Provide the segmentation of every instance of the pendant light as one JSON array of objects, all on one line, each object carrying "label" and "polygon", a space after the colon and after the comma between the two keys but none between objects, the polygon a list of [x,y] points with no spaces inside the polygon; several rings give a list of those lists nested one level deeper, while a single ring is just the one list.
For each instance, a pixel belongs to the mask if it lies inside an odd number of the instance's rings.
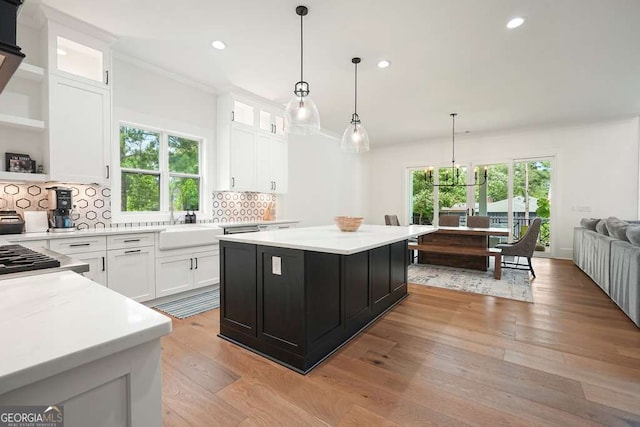
[{"label": "pendant light", "polygon": [[451,113],[450,115],[452,119],[452,160],[451,173],[447,170],[443,181],[438,184],[435,184],[433,178],[433,167],[429,167],[424,173],[424,176],[426,183],[432,186],[445,187],[462,187],[479,186],[484,185],[487,181],[487,166],[484,167],[484,172],[482,176],[482,181],[478,181],[478,170],[474,170],[474,182],[470,184],[460,180],[460,165],[456,164],[455,157],[455,119],[458,113]]},{"label": "pendant light", "polygon": [[308,8],[304,6],[297,6],[296,13],[300,18],[300,80],[295,84],[294,91],[294,95],[286,106],[285,113],[285,131],[290,134],[307,135],[315,134],[320,132],[320,117],[317,107],[309,95],[310,91],[308,82],[304,81],[303,74],[303,17],[308,14]]},{"label": "pendant light", "polygon": [[351,122],[344,132],[342,137],[341,146],[342,151],[347,152],[366,152],[370,149],[368,133],[362,124],[357,113],[357,67],[362,58],[354,57],[351,62],[355,65],[355,78],[354,101],[354,112],[352,115]]}]

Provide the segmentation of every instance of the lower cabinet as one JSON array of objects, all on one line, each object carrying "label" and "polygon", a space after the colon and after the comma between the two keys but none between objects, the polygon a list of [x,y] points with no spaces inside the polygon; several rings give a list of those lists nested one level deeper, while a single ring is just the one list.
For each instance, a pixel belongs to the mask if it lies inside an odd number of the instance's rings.
[{"label": "lower cabinet", "polygon": [[99,251],[97,252],[91,252],[79,254],[74,254],[72,258],[85,262],[89,264],[90,270],[87,272],[83,273],[84,276],[104,286],[107,286],[106,257],[106,251]]},{"label": "lower cabinet", "polygon": [[[220,282],[219,265],[219,249],[209,250],[210,251],[198,252],[182,253],[178,255],[165,255],[156,257],[155,267],[157,273],[155,286],[157,298],[189,290],[217,284]],[[166,252],[174,253],[174,251],[163,251],[158,253]]]},{"label": "lower cabinet", "polygon": [[135,300],[140,302],[150,300],[155,298],[155,284],[154,263],[155,255],[154,246],[134,249],[127,249],[109,250],[107,253],[107,261],[109,270],[107,286],[111,289]]}]

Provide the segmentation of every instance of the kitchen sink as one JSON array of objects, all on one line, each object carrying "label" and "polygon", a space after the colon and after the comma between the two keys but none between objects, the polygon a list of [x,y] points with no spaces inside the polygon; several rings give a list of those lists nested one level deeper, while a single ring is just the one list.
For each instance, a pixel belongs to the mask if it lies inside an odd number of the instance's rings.
[{"label": "kitchen sink", "polygon": [[164,230],[159,233],[159,249],[164,250],[189,247],[209,245],[217,243],[217,236],[223,234],[223,229],[219,228],[214,224],[182,224],[169,226]]}]

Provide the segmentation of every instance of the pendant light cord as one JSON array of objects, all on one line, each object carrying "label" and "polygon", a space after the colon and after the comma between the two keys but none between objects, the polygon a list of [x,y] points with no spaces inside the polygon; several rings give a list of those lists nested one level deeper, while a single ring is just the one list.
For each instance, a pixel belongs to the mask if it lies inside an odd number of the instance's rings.
[{"label": "pendant light cord", "polygon": [[357,70],[358,64],[356,61],[355,66],[355,81],[354,100],[354,113],[357,117],[357,94],[358,82],[357,77],[358,73]]},{"label": "pendant light cord", "polygon": [[303,27],[303,15],[300,15],[301,22],[300,25],[301,28],[300,33],[300,38],[301,42],[300,46],[301,54],[301,64],[300,68],[301,70],[301,74],[300,81],[302,82],[304,81],[303,76]]},{"label": "pendant light cord", "polygon": [[452,119],[452,166],[454,170],[455,168],[455,121],[456,113],[451,113]]}]

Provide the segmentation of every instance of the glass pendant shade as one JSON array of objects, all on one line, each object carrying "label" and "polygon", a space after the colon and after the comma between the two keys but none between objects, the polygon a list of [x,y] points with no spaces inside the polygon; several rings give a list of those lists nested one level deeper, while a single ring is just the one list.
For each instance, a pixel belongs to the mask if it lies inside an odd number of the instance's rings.
[{"label": "glass pendant shade", "polygon": [[367,131],[361,123],[357,123],[353,124],[350,124],[343,133],[341,144],[341,150],[344,152],[350,152],[355,153],[366,152],[370,150],[369,141],[369,137]]},{"label": "glass pendant shade", "polygon": [[319,133],[321,128],[320,121],[320,116],[317,107],[309,95],[302,97],[294,95],[286,106],[285,113],[285,131],[290,134],[303,135],[310,135]]}]

